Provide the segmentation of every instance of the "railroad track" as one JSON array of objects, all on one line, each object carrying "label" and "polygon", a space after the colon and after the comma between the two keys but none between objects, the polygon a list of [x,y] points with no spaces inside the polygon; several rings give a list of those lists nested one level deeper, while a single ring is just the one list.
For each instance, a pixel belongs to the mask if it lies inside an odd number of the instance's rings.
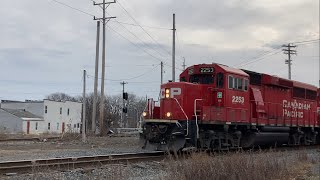
[{"label": "railroad track", "polygon": [[4,142],[19,141],[43,141],[44,139],[49,140],[58,140],[62,137],[58,136],[53,136],[55,137],[36,137],[20,138],[8,138],[0,139],[0,142]]},{"label": "railroad track", "polygon": [[97,167],[106,164],[123,163],[144,161],[145,160],[162,160],[165,156],[165,152],[153,152],[151,153],[139,153],[117,154],[92,156],[60,158],[44,159],[32,160],[14,161],[0,162],[0,174],[2,175],[12,173],[22,174],[23,173],[29,173],[47,170],[64,170],[62,171],[71,170],[76,168],[89,167]]}]

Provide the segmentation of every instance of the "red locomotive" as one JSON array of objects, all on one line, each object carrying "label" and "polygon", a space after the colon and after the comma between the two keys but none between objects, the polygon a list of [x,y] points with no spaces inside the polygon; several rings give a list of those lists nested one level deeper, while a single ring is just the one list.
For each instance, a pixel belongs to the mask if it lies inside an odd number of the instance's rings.
[{"label": "red locomotive", "polygon": [[200,64],[189,67],[180,74],[180,82],[170,82],[161,85],[160,106],[156,106],[153,100],[149,98],[146,110],[143,114],[145,118],[141,136],[144,140],[144,148],[159,150],[177,150],[190,147],[205,148],[215,150],[222,150],[241,147],[245,148],[255,146],[276,144],[301,145],[319,144],[320,120],[319,116],[320,90],[315,86],[270,75],[234,68],[219,64]]}]

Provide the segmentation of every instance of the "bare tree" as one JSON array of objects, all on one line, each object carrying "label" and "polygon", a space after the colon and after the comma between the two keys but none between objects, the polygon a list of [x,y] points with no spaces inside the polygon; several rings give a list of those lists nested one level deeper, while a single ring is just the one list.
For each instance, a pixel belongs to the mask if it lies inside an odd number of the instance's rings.
[{"label": "bare tree", "polygon": [[53,93],[47,96],[46,95],[46,99],[52,100],[55,101],[77,101],[76,98],[73,97],[64,93],[56,92],[57,93]]},{"label": "bare tree", "polygon": [[[119,95],[114,95],[105,97],[105,112],[104,116],[105,124],[110,128],[115,128],[119,127],[122,111],[122,94],[117,94]],[[127,114],[128,118],[128,123],[129,127],[136,127],[142,113],[145,107],[146,103],[145,98],[139,97],[132,93],[129,93],[127,104],[128,112]],[[46,98],[50,100],[59,101],[70,101],[83,102],[83,97],[81,96],[74,97],[64,93],[54,93],[47,96]],[[94,97],[93,93],[86,94],[86,105],[87,103],[86,110],[87,130],[91,129],[92,114],[93,108],[92,110],[93,104],[93,97]],[[97,107],[101,104],[101,98],[98,98],[97,103]],[[97,108],[96,117],[100,117],[99,116],[100,110]],[[99,119],[97,118],[96,121],[97,128],[99,129]],[[97,96],[100,97],[100,95]]]}]

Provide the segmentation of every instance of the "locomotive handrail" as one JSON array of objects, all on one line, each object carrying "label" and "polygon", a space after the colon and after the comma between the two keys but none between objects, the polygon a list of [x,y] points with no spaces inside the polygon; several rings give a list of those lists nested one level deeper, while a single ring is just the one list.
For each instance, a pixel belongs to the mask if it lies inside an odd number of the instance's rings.
[{"label": "locomotive handrail", "polygon": [[189,130],[188,125],[189,127],[188,123],[189,119],[184,110],[177,99],[175,98],[172,99],[176,99],[175,100],[184,114],[187,120],[187,132],[186,136],[188,136]]},{"label": "locomotive handrail", "polygon": [[199,131],[198,120],[196,112],[196,108],[197,106],[196,105],[197,101],[201,101],[204,99],[195,99],[194,104],[194,113],[196,122],[195,120],[196,124],[197,132],[197,140],[199,137]]}]

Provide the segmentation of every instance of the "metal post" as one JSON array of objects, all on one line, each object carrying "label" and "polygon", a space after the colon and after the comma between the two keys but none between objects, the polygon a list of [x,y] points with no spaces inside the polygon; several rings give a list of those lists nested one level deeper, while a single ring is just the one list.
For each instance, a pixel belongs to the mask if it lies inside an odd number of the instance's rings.
[{"label": "metal post", "polygon": [[186,66],[185,61],[185,57],[183,57],[183,66],[182,64],[183,70],[185,70]]},{"label": "metal post", "polygon": [[172,82],[175,82],[175,31],[176,33],[175,24],[175,14],[173,14],[173,30],[172,28],[173,32],[173,39],[172,54]]},{"label": "metal post", "polygon": [[[122,102],[123,104],[122,108],[123,106],[122,113],[122,122],[120,124],[122,128],[124,123],[125,124],[126,124],[126,115],[123,110],[125,108],[125,104],[124,97],[123,98],[123,102]],[[124,82],[124,81],[120,83],[123,87],[122,92],[124,96],[124,85],[128,83],[126,82]],[[127,126],[123,126],[125,127]]]},{"label": "metal post", "polygon": [[98,80],[98,76],[99,60],[99,48],[100,30],[100,21],[97,21],[97,29],[96,46],[96,52],[95,65],[95,69],[94,92],[93,104],[92,121],[92,133],[95,134],[96,130],[96,115],[97,97]]},{"label": "metal post", "polygon": [[163,83],[163,62],[161,60],[161,86]]},{"label": "metal post", "polygon": [[86,70],[84,70],[83,73],[83,108],[82,123],[82,141],[85,142],[86,142],[86,136],[85,132],[86,128]]}]

